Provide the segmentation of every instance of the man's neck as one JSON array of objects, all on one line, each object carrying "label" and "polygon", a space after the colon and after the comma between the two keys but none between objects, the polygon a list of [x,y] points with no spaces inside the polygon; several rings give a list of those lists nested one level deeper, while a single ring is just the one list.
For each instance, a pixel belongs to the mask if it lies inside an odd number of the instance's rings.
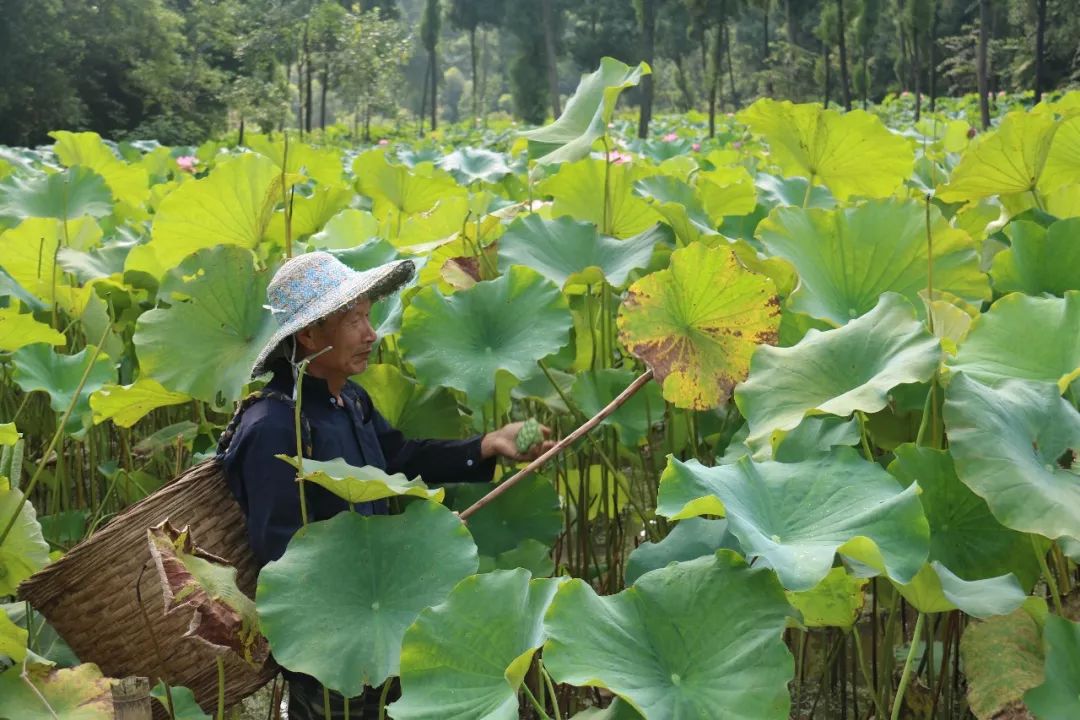
[{"label": "man's neck", "polygon": [[331,395],[339,405],[342,403],[341,392],[349,377],[335,373],[322,373],[319,369],[308,366],[307,375],[324,380],[327,384],[328,390]]}]

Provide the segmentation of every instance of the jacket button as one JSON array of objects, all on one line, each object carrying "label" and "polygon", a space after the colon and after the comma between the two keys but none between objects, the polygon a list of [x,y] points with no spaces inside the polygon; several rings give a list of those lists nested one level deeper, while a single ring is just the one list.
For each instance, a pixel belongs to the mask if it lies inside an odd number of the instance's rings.
[{"label": "jacket button", "polygon": [[473,466],[474,462],[471,458],[466,461],[466,465],[470,467]]}]

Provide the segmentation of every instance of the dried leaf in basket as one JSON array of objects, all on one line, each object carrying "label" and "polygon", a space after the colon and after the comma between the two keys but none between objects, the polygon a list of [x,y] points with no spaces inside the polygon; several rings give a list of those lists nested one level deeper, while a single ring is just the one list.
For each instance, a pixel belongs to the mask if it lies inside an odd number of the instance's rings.
[{"label": "dried leaf in basket", "polygon": [[187,632],[184,636],[198,639],[220,652],[231,650],[252,666],[261,666],[268,654],[268,644],[260,631],[254,602],[237,588],[236,569],[220,558],[198,547],[191,538],[188,527],[177,530],[166,520],[147,531],[149,547],[161,580],[166,615],[188,606],[195,610]]}]

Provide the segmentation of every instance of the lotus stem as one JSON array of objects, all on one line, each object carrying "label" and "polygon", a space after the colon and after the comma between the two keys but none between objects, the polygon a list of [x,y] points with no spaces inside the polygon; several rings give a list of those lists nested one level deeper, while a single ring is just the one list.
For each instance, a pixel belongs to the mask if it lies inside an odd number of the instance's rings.
[{"label": "lotus stem", "polygon": [[218,654],[216,658],[218,682],[218,693],[217,720],[224,720],[225,706],[225,677],[224,654]]},{"label": "lotus stem", "polygon": [[654,377],[651,368],[638,377],[621,393],[595,415],[550,449],[513,476],[500,484],[459,515],[463,521],[505,492],[521,480],[530,475],[594,428],[625,403]]},{"label": "lotus stem", "polygon": [[815,179],[815,176],[812,172],[808,179],[808,183],[806,191],[804,197],[803,201],[802,206],[805,210],[809,205],[810,200]]},{"label": "lotus stem", "polygon": [[306,370],[311,361],[333,348],[332,344],[300,362],[297,367],[297,373],[294,385],[294,428],[297,458],[297,480],[299,484],[299,493],[301,509],[302,526],[306,528],[308,521],[303,464],[303,452],[301,427],[302,383]]},{"label": "lotus stem", "polygon": [[539,663],[541,674],[546,685],[550,696],[552,700],[552,705],[555,716],[555,720],[562,720],[558,699],[552,680],[541,660]]},{"label": "lotus stem", "polygon": [[1050,570],[1046,561],[1046,553],[1040,549],[1035,535],[1030,535],[1031,543],[1039,564],[1042,573],[1046,581],[1052,597],[1056,613],[1059,615],[1064,616],[1062,604],[1058,587],[1054,576]]},{"label": "lotus stem", "polygon": [[877,716],[883,720],[886,715],[869,670],[862,646],[862,640],[854,626],[851,631],[854,644],[857,662],[864,681],[873,701]]},{"label": "lotus stem", "polygon": [[546,712],[543,707],[528,687],[527,683],[523,682],[521,686],[534,708],[542,720],[552,720]]},{"label": "lotus stem", "polygon": [[330,692],[328,687],[323,683],[322,689],[324,720],[332,720],[332,714],[330,702]]},{"label": "lotus stem", "polygon": [[898,720],[900,716],[900,712],[906,690],[911,678],[911,673],[914,659],[925,619],[925,613],[919,612],[913,632],[911,644],[908,653],[902,673],[899,686],[893,702],[891,714],[891,720]]},{"label": "lotus stem", "polygon": [[392,682],[391,678],[388,678],[383,685],[379,700],[378,720],[385,720],[386,714],[386,703]]}]

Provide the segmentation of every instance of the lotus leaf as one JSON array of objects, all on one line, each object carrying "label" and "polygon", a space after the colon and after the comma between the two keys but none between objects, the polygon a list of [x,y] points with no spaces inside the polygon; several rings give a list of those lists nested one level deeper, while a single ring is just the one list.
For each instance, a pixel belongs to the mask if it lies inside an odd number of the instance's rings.
[{"label": "lotus leaf", "polygon": [[736,166],[717,168],[700,172],[696,176],[697,189],[706,212],[714,225],[722,222],[725,217],[745,215],[753,212],[757,205],[757,194],[753,179],[745,167]]},{"label": "lotus leaf", "polygon": [[[397,496],[421,497],[436,502],[441,502],[445,493],[441,488],[429,489],[420,478],[408,479],[403,473],[388,474],[378,467],[371,466],[355,467],[339,458],[329,461],[304,460],[303,465],[303,479],[321,486],[351,504],[371,502]],[[279,459],[299,469],[296,459],[285,455],[275,455]]]},{"label": "lotus leaf", "polygon": [[[563,164],[555,174],[538,184],[538,191],[553,198],[552,214],[556,216],[569,215],[578,220],[594,223],[601,233],[621,238],[629,238],[645,231],[664,218],[649,202],[632,193],[636,183],[644,178],[655,174],[656,170],[632,164],[607,165],[602,159],[587,158],[573,163]],[[608,188],[607,203],[604,197],[604,187]]]},{"label": "lotus leaf", "polygon": [[590,708],[574,715],[572,720],[642,720],[642,716],[629,703],[624,701],[620,698],[616,697],[614,701],[606,708]]},{"label": "lotus leaf", "polygon": [[[290,222],[291,237],[294,241],[299,238],[311,235],[319,231],[333,218],[347,208],[355,196],[354,192],[348,188],[321,185],[316,187],[310,196],[297,196],[290,201],[292,206]],[[285,242],[285,211],[278,211],[273,214],[265,232],[265,238],[284,248]]]},{"label": "lotus leaf", "polygon": [[1002,717],[999,713],[1008,709],[1022,709],[1021,701],[1026,691],[1042,683],[1044,679],[1043,656],[1039,625],[1025,609],[1019,609],[1006,616],[989,618],[985,621],[968,624],[961,638],[960,647],[961,657],[968,682],[968,698],[973,714],[980,720],[991,720]]},{"label": "lotus leaf", "polygon": [[19,440],[22,434],[17,431],[15,422],[9,423],[0,423],[0,446],[14,446]]},{"label": "lotus leaf", "polygon": [[256,152],[270,159],[279,170],[291,174],[303,174],[317,181],[322,186],[334,185],[343,182],[343,162],[339,151],[329,147],[316,148],[291,138],[286,146],[284,135],[279,141],[267,135],[248,133],[245,137],[245,145]]},{"label": "lotus leaf", "polygon": [[860,110],[843,113],[826,109],[816,104],[799,104],[762,98],[738,115],[739,120],[747,124],[754,133],[764,136],[771,151],[771,159],[777,163],[785,175],[800,175],[825,184],[839,200],[846,200],[854,195],[866,197],[885,197],[890,195],[911,175],[914,159],[912,148],[907,140],[889,132],[877,117]]},{"label": "lotus leaf", "polygon": [[[403,634],[424,609],[443,602],[457,583],[477,569],[477,550],[465,526],[451,511],[438,504],[420,500],[409,505],[403,514],[392,516],[365,516],[345,511],[328,520],[310,524],[291,540],[283,558],[268,564],[260,573],[257,592],[258,616],[277,662],[286,668],[314,676],[326,686],[347,696],[357,696],[365,686],[377,686],[398,671]],[[348,623],[350,632],[340,632],[343,621]]]},{"label": "lotus leaf", "polygon": [[147,198],[149,179],[146,169],[138,165],[131,165],[120,160],[105,144],[97,133],[91,132],[74,133],[65,131],[53,131],[48,134],[55,139],[54,151],[61,162],[69,168],[77,165],[92,170],[102,177],[110,188],[113,198],[118,202],[126,203],[133,207],[140,207]]},{"label": "lotus leaf", "polygon": [[770,443],[772,458],[780,462],[796,462],[817,454],[829,453],[834,447],[850,447],[860,444],[860,432],[858,422],[854,419],[844,419],[833,416],[808,416],[796,428],[787,432],[779,431],[774,433]]},{"label": "lotus leaf", "polygon": [[1011,242],[1010,247],[994,256],[991,272],[996,290],[1005,293],[1017,291],[1033,295],[1038,295],[1045,292],[1061,296],[1068,290],[1080,290],[1080,217],[1054,222],[1048,229],[1031,221],[1015,220],[1007,227]]},{"label": "lotus leaf", "polygon": [[347,208],[340,211],[326,222],[322,230],[312,236],[309,241],[314,248],[323,249],[344,249],[355,248],[362,245],[368,241],[378,237],[378,220],[369,212],[351,208]]},{"label": "lotus leaf", "polygon": [[709,520],[701,518],[688,518],[678,522],[668,535],[657,543],[647,542],[641,544],[630,553],[625,564],[625,585],[632,585],[647,572],[669,566],[671,563],[695,559],[707,555],[714,555],[718,549],[727,549],[737,552],[741,551],[738,541],[728,528],[728,521],[723,519]]},{"label": "lotus leaf", "polygon": [[489,572],[493,570],[511,570],[517,568],[528,570],[534,578],[548,577],[555,571],[555,564],[551,556],[551,548],[538,540],[529,538],[524,540],[514,549],[501,553],[493,559],[487,556],[481,556],[479,572]]},{"label": "lotus leaf", "polygon": [[[534,540],[549,548],[562,530],[562,517],[558,495],[550,482],[541,475],[534,475],[523,480],[499,496],[468,520],[468,527],[481,555],[494,558],[518,548],[526,540]],[[456,511],[464,510],[492,489],[490,485],[479,483],[446,485],[446,505]]]},{"label": "lotus leaf", "polygon": [[653,175],[637,181],[634,186],[634,194],[647,199],[664,218],[684,245],[696,242],[704,235],[718,235],[714,222],[706,212],[692,187],[680,179],[666,175]]},{"label": "lotus leaf", "polygon": [[1080,714],[1080,624],[1055,615],[1047,616],[1043,634],[1045,653],[1044,680],[1042,684],[1027,691],[1024,695],[1024,702],[1039,720],[1071,720]]},{"label": "lotus leaf", "polygon": [[790,609],[773,572],[760,568],[750,569],[733,551],[721,550],[715,555],[677,563],[641,576],[635,585],[613,596],[601,597],[579,578],[565,583],[559,590],[544,621],[549,638],[544,648],[544,663],[555,681],[609,689],[650,720],[723,716],[731,720],[779,720],[787,718],[791,700],[786,686],[794,672],[794,662],[781,637]]},{"label": "lotus leaf", "polygon": [[466,193],[448,173],[436,169],[426,162],[410,169],[402,165],[391,164],[384,150],[368,150],[358,155],[353,164],[353,172],[356,178],[359,192],[372,198],[375,203],[375,215],[381,217],[388,211],[403,215],[411,215],[430,210],[438,201],[457,196],[462,198]]},{"label": "lotus leaf", "polygon": [[[545,640],[542,618],[563,579],[530,579],[528,571],[519,569],[492,572],[463,579],[453,590],[444,603],[424,610],[405,634],[401,655],[401,677],[402,697],[388,709],[394,720],[420,719],[443,720],[516,720],[519,716],[518,691],[535,653]],[[477,607],[486,609],[481,618],[476,613]]]},{"label": "lotus leaf", "polygon": [[169,707],[169,695],[171,694],[173,704],[172,713],[173,720],[211,720],[210,715],[206,714],[197,703],[191,690],[182,686],[170,686],[168,695],[166,692],[164,683],[160,680],[151,690],[150,695],[168,711]]},{"label": "lotus leaf", "polygon": [[803,177],[794,177],[784,178],[762,172],[755,177],[755,186],[760,193],[762,204],[768,207],[791,206],[828,209],[836,207],[837,203],[829,189],[821,185],[813,185],[808,192],[809,180]]},{"label": "lotus leaf", "polygon": [[528,140],[529,156],[542,164],[566,163],[578,160],[588,155],[595,141],[605,135],[619,96],[624,89],[638,85],[642,77],[652,72],[648,64],[644,63],[631,67],[611,57],[602,57],[598,70],[582,76],[577,88],[558,119],[548,126],[521,133]]},{"label": "lotus leaf", "polygon": [[395,222],[383,222],[392,231],[391,239],[394,246],[402,248],[411,253],[425,253],[459,238],[463,231],[471,230],[469,199],[461,196],[441,197],[429,210],[417,213],[407,218],[399,225]]},{"label": "lotus leaf", "polygon": [[[90,367],[95,350],[91,345],[72,355],[59,355],[47,344],[26,345],[11,356],[16,369],[12,379],[25,392],[43,391],[48,395],[52,410],[61,415],[74,403],[64,431],[76,436],[81,436],[90,424],[89,396],[117,378],[113,362],[103,353],[98,353]],[[78,384],[89,366],[89,372],[81,390]]]},{"label": "lotus leaf", "polygon": [[73,315],[81,315],[87,299],[75,300],[80,291],[74,289],[55,259],[61,246],[84,248],[96,244],[101,237],[101,231],[93,217],[83,217],[66,223],[46,218],[32,218],[24,221],[17,227],[0,233],[0,266],[24,289],[50,307],[57,304]]},{"label": "lotus leaf", "polygon": [[695,461],[683,462],[671,457],[662,477],[658,496],[657,513],[676,519],[706,514],[724,515],[747,557],[762,557],[777,573],[786,589],[799,591],[812,589],[828,574],[838,551],[870,565],[902,583],[911,580],[928,557],[929,526],[918,500],[916,483],[904,490],[879,465],[867,461],[851,448],[839,448],[830,454],[796,463],[755,462],[745,456],[734,464],[706,467]]},{"label": "lotus leaf", "polygon": [[646,276],[632,285],[618,316],[620,338],[627,348],[651,367],[656,380],[662,384],[665,398],[679,407],[703,410],[725,403],[732,388],[745,377],[750,365],[750,356],[757,344],[776,342],[780,311],[774,284],[770,279],[744,270],[732,251],[724,249],[709,249],[701,242],[672,252],[670,268]]},{"label": "lotus leaf", "polygon": [[476,181],[494,183],[512,173],[503,154],[482,148],[462,147],[456,149],[442,158],[439,163],[441,168],[451,173],[459,183],[468,185]]},{"label": "lotus leaf", "polygon": [[1050,193],[1063,187],[1080,181],[1080,117],[1075,116],[1061,122],[1053,136],[1040,179],[1040,188],[1043,192]]},{"label": "lotus leaf", "polygon": [[102,387],[89,396],[89,404],[93,412],[93,420],[96,425],[110,419],[118,426],[129,428],[154,409],[188,402],[191,398],[186,394],[169,391],[156,381],[150,378],[141,378],[133,384],[122,386],[113,384]]},{"label": "lotus leaf", "polygon": [[0,655],[8,658],[15,663],[19,663],[27,656],[27,646],[29,635],[27,630],[16,625],[10,618],[6,612],[0,612]]},{"label": "lotus leaf", "polygon": [[0,216],[8,216],[20,220],[31,217],[66,220],[86,215],[100,218],[112,214],[113,204],[109,190],[102,178],[91,170],[81,167],[75,167],[59,173],[41,173],[24,177],[13,175],[0,182]]},{"label": "lotus leaf", "polygon": [[[798,273],[799,284],[787,300],[788,308],[839,326],[873,309],[882,293],[891,291],[905,296],[918,310],[924,307],[918,295],[928,287],[927,227],[923,208],[914,201],[882,200],[834,210],[806,210],[799,208],[776,208],[758,227],[756,235],[769,254],[789,261]],[[932,206],[930,231],[933,237],[933,291],[946,291],[972,304],[990,299],[988,276],[980,270],[978,248],[965,232],[954,229]]]},{"label": "lotus leaf", "polygon": [[918,611],[926,613],[939,613],[958,609],[971,616],[983,619],[996,616],[1007,615],[1020,607],[1028,597],[1013,574],[969,581],[960,578],[939,562],[933,561],[923,566],[911,582],[898,586],[899,593]]},{"label": "lotus leaf", "polygon": [[51,665],[26,661],[25,668],[16,667],[0,674],[0,719],[13,720],[114,720],[114,711],[109,680],[103,676],[97,666],[89,663],[80,665],[72,669],[53,669]]},{"label": "lotus leaf", "polygon": [[252,252],[233,245],[225,245],[201,251],[183,263],[176,273],[183,296],[167,308],[156,308],[142,314],[136,324],[134,342],[143,376],[154,379],[171,392],[182,392],[221,408],[239,398],[243,387],[248,381],[252,363],[274,329],[270,314],[264,307],[269,273],[255,270]]},{"label": "lotus leaf", "polygon": [[[663,420],[664,404],[660,387],[651,382],[632,396],[613,413],[602,421],[602,425],[611,426],[617,430],[621,443],[635,449],[641,441],[647,437],[651,427]],[[631,384],[636,375],[631,371],[620,369],[599,369],[577,374],[569,394],[572,400],[585,415],[592,417],[612,401]]]},{"label": "lotus leaf", "polygon": [[571,322],[565,298],[553,284],[528,267],[515,266],[498,279],[479,283],[448,298],[429,286],[419,292],[405,311],[400,343],[422,382],[463,390],[473,402],[488,403],[494,395],[496,371],[504,370],[521,380],[539,372],[535,363],[567,344]]},{"label": "lotus leaf", "polygon": [[66,345],[66,339],[64,335],[51,327],[34,319],[33,315],[20,313],[16,307],[0,308],[0,352],[10,352],[18,350],[24,346],[40,343],[57,346]]},{"label": "lotus leaf", "polygon": [[624,286],[632,270],[648,266],[655,246],[666,239],[660,228],[651,228],[632,238],[621,240],[599,234],[592,223],[579,221],[566,216],[547,221],[534,213],[516,218],[499,241],[499,270],[505,273],[513,264],[532,268],[562,288],[570,284],[598,284],[606,281],[616,288]]},{"label": "lotus leaf", "polygon": [[426,387],[405,375],[395,366],[387,364],[372,364],[363,373],[354,379],[361,384],[370,396],[375,407],[391,426],[413,439],[436,438],[457,438],[461,436],[463,423],[455,398],[448,388],[436,386]]},{"label": "lotus leaf", "polygon": [[869,580],[851,575],[842,567],[834,567],[828,573],[816,586],[808,590],[797,592],[787,591],[786,595],[790,603],[801,615],[801,625],[807,628],[822,627],[837,627],[848,631],[854,625],[865,602],[864,588]]},{"label": "lotus leaf", "polygon": [[956,356],[949,361],[949,369],[955,373],[961,372],[982,383],[996,387],[1011,379],[1018,379],[1056,383],[1062,393],[1080,376],[1080,291],[1068,291],[1063,298],[1035,297],[1014,293],[1000,299],[985,313],[975,319]]}]

